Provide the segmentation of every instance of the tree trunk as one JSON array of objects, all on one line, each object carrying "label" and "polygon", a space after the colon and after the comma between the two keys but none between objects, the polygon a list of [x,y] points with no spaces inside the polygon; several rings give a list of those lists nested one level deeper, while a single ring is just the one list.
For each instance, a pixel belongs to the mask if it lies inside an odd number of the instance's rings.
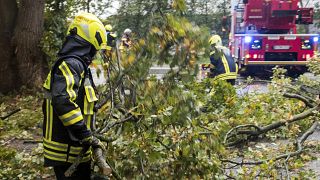
[{"label": "tree trunk", "polygon": [[16,78],[14,62],[12,61],[13,51],[14,48],[11,45],[11,39],[13,35],[15,24],[16,17],[17,13],[17,5],[16,1],[10,0],[0,0],[0,55],[0,60],[1,64],[0,69],[0,92],[7,92],[14,88],[15,86],[14,81]]},{"label": "tree trunk", "polygon": [[86,7],[88,13],[90,13],[90,4],[91,0],[87,0]]},{"label": "tree trunk", "polygon": [[[42,37],[43,29],[44,3],[45,4],[44,0],[19,0],[19,10],[17,7],[17,3],[12,0],[0,0],[0,7],[1,11],[4,11],[5,16],[0,16],[0,26],[5,28],[3,29],[8,29],[7,32],[0,32],[0,37],[3,37],[3,34],[7,34],[6,38],[0,40],[0,59],[4,67],[1,67],[0,76],[0,92],[6,93],[14,89],[18,89],[23,86],[30,88],[38,87],[43,82],[43,78],[45,75],[45,71],[47,64],[45,60],[45,56],[41,49],[40,42]],[[7,21],[7,24],[4,23],[3,19]],[[5,53],[5,57],[1,55]]]}]

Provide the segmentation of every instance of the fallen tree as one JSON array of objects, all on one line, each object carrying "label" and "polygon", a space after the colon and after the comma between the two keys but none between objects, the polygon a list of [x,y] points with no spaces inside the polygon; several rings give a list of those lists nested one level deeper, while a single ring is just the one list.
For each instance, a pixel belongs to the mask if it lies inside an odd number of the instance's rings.
[{"label": "fallen tree", "polygon": [[[252,124],[242,125],[237,126],[228,131],[224,139],[224,144],[228,147],[234,146],[244,142],[251,139],[256,139],[260,135],[264,134],[272,130],[274,130],[282,126],[285,126],[289,124],[293,123],[297,121],[304,120],[308,117],[310,117],[314,115],[319,112],[320,108],[320,104],[315,105],[311,103],[308,99],[312,99],[311,98],[307,98],[302,96],[303,95],[296,94],[286,93],[285,92],[284,97],[295,98],[305,103],[305,105],[309,107],[310,108],[301,113],[293,116],[288,119],[284,120],[277,121],[271,124],[261,127]],[[250,130],[250,129],[254,129],[255,130]],[[240,139],[236,139],[239,138],[240,136]]]},{"label": "fallen tree", "polygon": [[[282,93],[283,97],[298,100],[297,105],[300,100],[304,105],[303,109],[299,114],[292,115],[288,118],[283,120],[273,121],[272,123],[262,126],[255,124],[244,124],[238,125],[230,129],[226,134],[224,138],[224,144],[229,148],[240,146],[251,141],[255,141],[269,133],[285,126],[287,127],[298,122],[313,122],[305,132],[295,140],[294,144],[295,150],[277,155],[272,155],[267,158],[260,159],[244,158],[236,158],[236,160],[220,158],[225,170],[230,170],[225,174],[232,179],[236,177],[228,175],[231,169],[236,169],[237,167],[250,166],[255,166],[265,164],[269,164],[280,160],[284,160],[285,171],[287,179],[290,179],[290,174],[288,166],[289,159],[300,155],[305,151],[304,144],[308,137],[314,133],[319,126],[318,118],[320,107],[318,96],[319,96],[318,86],[317,82],[319,81],[318,73],[314,70],[312,77],[300,77],[301,82],[289,87],[284,88],[288,92]],[[320,67],[317,59],[310,60],[309,66],[313,66]],[[310,67],[311,70],[318,69],[314,67]],[[260,177],[260,173],[258,173],[255,178]]]}]

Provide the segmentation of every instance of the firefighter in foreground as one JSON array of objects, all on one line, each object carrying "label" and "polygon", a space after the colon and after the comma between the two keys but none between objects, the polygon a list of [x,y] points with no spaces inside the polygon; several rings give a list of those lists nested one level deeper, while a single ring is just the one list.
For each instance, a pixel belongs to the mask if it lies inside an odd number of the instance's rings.
[{"label": "firefighter in foreground", "polygon": [[212,50],[210,54],[210,59],[211,65],[213,65],[214,66],[210,68],[210,77],[215,79],[213,80],[225,80],[231,84],[234,85],[237,77],[238,67],[235,62],[233,58],[230,55],[230,51],[226,47],[222,46],[222,41],[220,36],[218,35],[213,35],[209,40]]},{"label": "firefighter in foreground", "polygon": [[[90,70],[88,67],[96,53],[106,41],[106,33],[105,28],[99,19],[92,14],[87,13],[78,14],[69,27],[66,39],[61,49],[58,54],[59,57],[50,72],[44,85],[45,93],[45,100],[43,106],[44,117],[43,130],[44,162],[44,166],[53,166],[55,174],[57,179],[90,179],[91,165],[91,148],[100,148],[104,149],[103,145],[98,139],[94,137],[91,130],[93,125],[94,103],[98,100],[95,94],[93,81]],[[83,147],[86,151],[81,163],[73,174],[71,178],[67,178],[63,175],[79,154]]]}]

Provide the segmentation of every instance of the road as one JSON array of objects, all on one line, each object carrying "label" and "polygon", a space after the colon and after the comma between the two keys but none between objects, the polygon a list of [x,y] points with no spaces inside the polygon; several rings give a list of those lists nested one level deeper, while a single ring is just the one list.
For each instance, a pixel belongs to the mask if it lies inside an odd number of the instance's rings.
[{"label": "road", "polygon": [[[167,65],[163,65],[165,66],[155,66],[150,68],[149,73],[150,74],[154,75],[159,79],[161,79],[165,73],[166,74],[170,69],[171,68]],[[90,68],[93,76],[94,81],[96,85],[104,84],[106,81],[106,80],[102,75],[98,77],[96,72],[98,71],[94,68]],[[102,69],[101,67],[98,68]],[[102,72],[101,74],[103,74]]]},{"label": "road", "polygon": [[[257,92],[267,92],[267,83],[259,82],[255,82],[247,86],[237,86],[237,92],[239,95],[243,95],[248,93]],[[150,76],[151,74],[156,76],[159,80],[160,79],[170,70],[170,67],[167,65],[163,65],[165,66],[154,66],[150,68],[149,72]],[[104,77],[102,75],[98,77],[95,68],[91,68],[91,69],[96,86],[97,85],[104,84],[106,81]],[[244,81],[244,78],[242,77],[238,77],[237,82],[237,84],[239,84]]]}]

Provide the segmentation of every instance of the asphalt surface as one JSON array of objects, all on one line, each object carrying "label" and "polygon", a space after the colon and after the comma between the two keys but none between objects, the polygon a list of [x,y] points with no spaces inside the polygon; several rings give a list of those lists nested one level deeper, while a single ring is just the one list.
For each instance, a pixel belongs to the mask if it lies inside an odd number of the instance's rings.
[{"label": "asphalt surface", "polygon": [[[268,91],[266,82],[253,82],[252,84],[245,86],[241,86],[245,79],[244,77],[239,76],[237,79],[236,84],[241,85],[239,86],[237,86],[237,92],[239,95],[243,95],[249,93],[255,92],[259,92],[263,93]],[[154,75],[159,79],[161,79],[170,69],[171,68],[167,65],[163,65],[165,66],[155,66],[150,68],[149,73],[150,75]],[[91,68],[91,70],[95,84],[98,85],[103,84],[107,81],[106,80],[103,75],[103,73],[102,71],[98,77],[97,73],[97,69],[93,68]],[[198,78],[200,79],[203,78],[203,75],[199,74]]]}]

